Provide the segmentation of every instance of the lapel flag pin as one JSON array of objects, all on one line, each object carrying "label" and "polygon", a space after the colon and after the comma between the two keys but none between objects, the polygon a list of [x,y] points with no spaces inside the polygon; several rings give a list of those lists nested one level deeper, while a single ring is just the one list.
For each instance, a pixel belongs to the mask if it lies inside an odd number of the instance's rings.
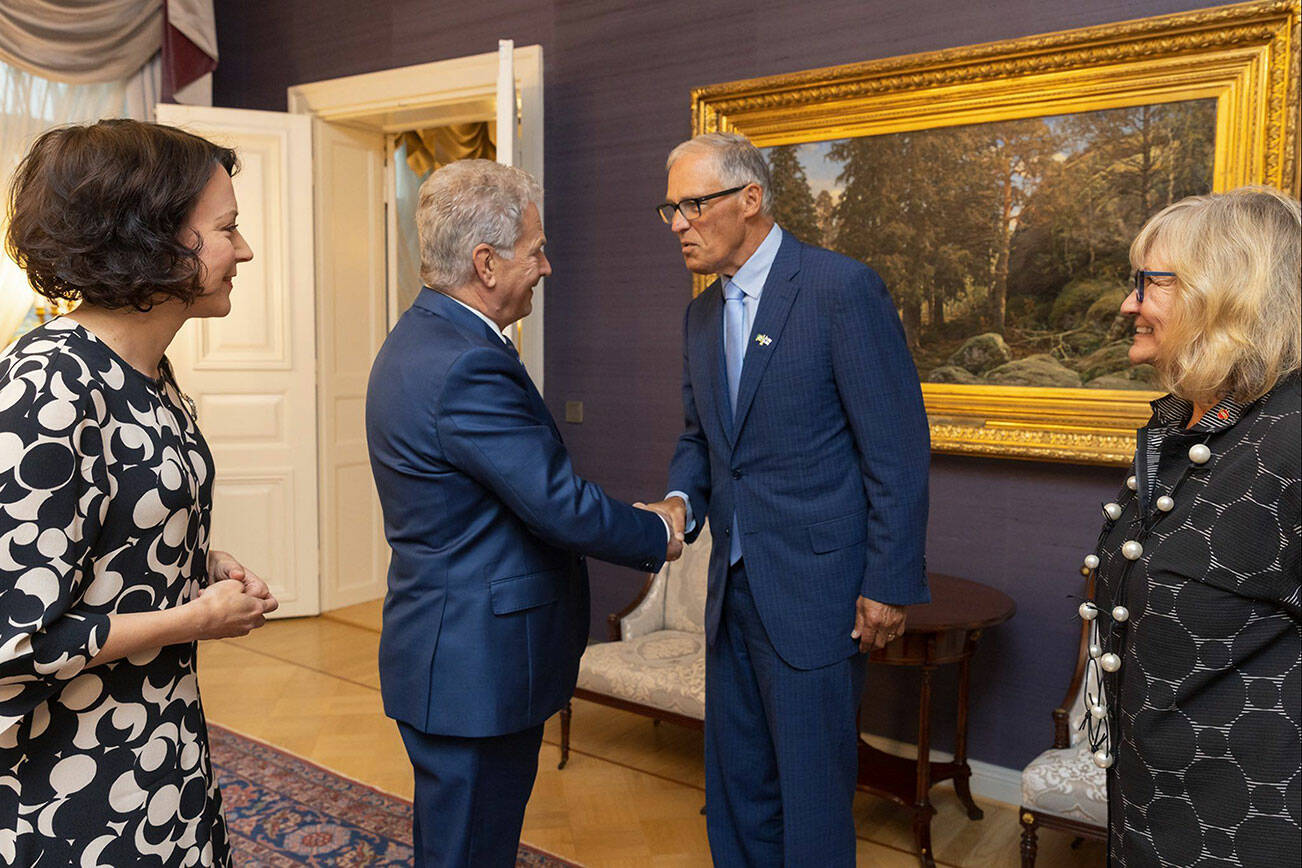
[{"label": "lapel flag pin", "polygon": [[757,344],[767,347],[772,343],[772,339],[767,334],[758,334],[755,339]]}]

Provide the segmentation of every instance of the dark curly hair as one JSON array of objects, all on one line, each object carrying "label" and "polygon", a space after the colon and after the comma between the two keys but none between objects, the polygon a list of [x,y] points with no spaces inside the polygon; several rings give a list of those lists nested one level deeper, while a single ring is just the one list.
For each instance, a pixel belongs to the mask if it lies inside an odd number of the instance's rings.
[{"label": "dark curly hair", "polygon": [[78,300],[107,309],[130,307],[143,311],[171,296],[188,304],[201,293],[202,269],[197,238],[191,244],[179,234],[217,165],[232,175],[239,169],[234,151],[174,127],[115,118],[90,125],[58,128],[40,135],[14,174],[9,203],[10,222],[5,242],[7,253],[26,271],[29,282],[38,293],[50,299]]}]

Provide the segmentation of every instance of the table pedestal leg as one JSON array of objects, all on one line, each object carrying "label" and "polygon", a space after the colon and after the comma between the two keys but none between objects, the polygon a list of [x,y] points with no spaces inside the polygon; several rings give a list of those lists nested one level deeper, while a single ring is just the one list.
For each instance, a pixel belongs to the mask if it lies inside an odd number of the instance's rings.
[{"label": "table pedestal leg", "polygon": [[930,831],[931,818],[936,812],[929,799],[929,792],[931,785],[931,766],[929,753],[930,733],[931,678],[935,666],[923,665],[921,673],[918,738],[917,749],[918,753],[914,807],[914,833],[920,859],[924,868],[934,868]]},{"label": "table pedestal leg", "polygon": [[[972,799],[970,784],[971,771],[967,755],[967,737],[970,679],[970,660],[983,628],[967,625],[992,623],[988,616],[968,611],[964,602],[950,599],[949,604],[955,611],[939,629],[908,633],[872,656],[873,662],[896,666],[919,667],[920,680],[916,758],[911,759],[877,749],[861,738],[858,745],[859,763],[857,788],[889,799],[910,810],[918,856],[923,868],[935,868],[929,824],[936,813],[928,793],[935,783],[953,779],[957,795],[971,819],[982,819],[983,813]],[[933,763],[930,756],[931,710],[934,669],[948,663],[960,663],[954,761]],[[1007,601],[1007,610],[995,623],[1012,615],[1012,601]]]},{"label": "table pedestal leg", "polygon": [[983,819],[984,813],[975,803],[971,796],[970,785],[971,770],[967,762],[967,720],[969,700],[969,685],[970,661],[976,642],[980,635],[980,631],[971,631],[968,636],[966,652],[960,664],[954,766],[954,785],[956,794],[966,808],[970,819],[976,820]]}]

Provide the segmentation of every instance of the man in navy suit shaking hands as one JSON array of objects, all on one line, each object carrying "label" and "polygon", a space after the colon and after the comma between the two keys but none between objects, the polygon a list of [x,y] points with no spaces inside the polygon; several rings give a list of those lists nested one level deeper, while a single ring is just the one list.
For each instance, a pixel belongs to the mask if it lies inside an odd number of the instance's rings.
[{"label": "man in navy suit shaking hands", "polygon": [[862,263],[798,240],[773,222],[768,166],[745,136],[715,132],[682,143],[669,154],[667,199],[657,210],[676,236],[689,270],[718,277],[686,310],[682,391],[685,425],[669,469],[670,495],[659,506],[674,506],[691,542],[699,519],[708,516],[713,536],[706,609],[706,815],[711,852],[718,866],[849,866],[856,862],[852,804],[857,768],[856,713],[865,674],[865,654],[903,632],[906,605],[928,600],[923,552],[927,515],[929,439],[920,388],[896,310],[880,278]]},{"label": "man in navy suit shaking hands", "polygon": [[385,712],[396,720],[415,773],[414,840],[417,866],[514,866],[526,802],[536,775],[543,722],[570,699],[588,632],[589,594],[584,554],[650,572],[682,553],[667,517],[617,501],[575,473],[554,421],[503,330],[530,312],[533,287],[551,271],[539,211],[541,189],[527,173],[489,161],[469,159],[442,167],[422,185],[417,214],[424,288],[386,340],[371,370],[366,409],[368,444],[391,553],[378,662]]}]

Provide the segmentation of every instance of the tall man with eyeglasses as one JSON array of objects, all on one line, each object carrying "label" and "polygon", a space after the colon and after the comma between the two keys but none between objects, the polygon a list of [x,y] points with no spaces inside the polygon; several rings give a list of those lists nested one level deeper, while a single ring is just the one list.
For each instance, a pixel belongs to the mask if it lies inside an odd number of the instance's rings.
[{"label": "tall man with eyeglasses", "polygon": [[706,608],[706,814],[711,853],[717,866],[827,866],[855,864],[852,804],[857,772],[857,712],[868,650],[881,647],[903,632],[906,605],[928,600],[923,552],[926,526],[929,441],[920,388],[896,310],[880,278],[864,264],[798,240],[773,222],[768,166],[744,135],[713,133],[682,143],[669,154],[667,200],[657,209],[676,237],[689,271],[718,276],[688,307],[685,317],[683,399],[685,426],[669,469],[668,505],[678,509],[691,541],[708,515],[713,537]]}]

